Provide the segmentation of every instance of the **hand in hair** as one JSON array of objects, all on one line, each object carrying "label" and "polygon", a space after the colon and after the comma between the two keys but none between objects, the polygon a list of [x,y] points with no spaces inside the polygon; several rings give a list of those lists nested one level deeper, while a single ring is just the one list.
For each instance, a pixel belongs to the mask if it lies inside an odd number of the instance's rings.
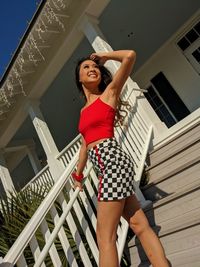
[{"label": "hand in hair", "polygon": [[93,53],[90,55],[90,59],[98,62],[99,64],[104,65],[105,63],[108,59],[105,55],[105,53],[101,52],[103,53]]}]

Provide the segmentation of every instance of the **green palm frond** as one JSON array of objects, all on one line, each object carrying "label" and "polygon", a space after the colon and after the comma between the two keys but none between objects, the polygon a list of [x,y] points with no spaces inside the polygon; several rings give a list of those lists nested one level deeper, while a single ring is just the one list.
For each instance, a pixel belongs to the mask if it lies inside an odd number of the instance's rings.
[{"label": "green palm frond", "polygon": [[[13,192],[3,200],[0,198],[0,225],[1,229],[0,234],[0,256],[4,257],[17,238],[31,218],[52,187],[48,185],[43,185],[43,186],[35,184],[22,190],[18,192]],[[79,260],[80,260],[78,251],[74,240],[68,227],[67,223],[63,223],[63,228],[69,241],[70,245],[75,256]],[[62,262],[62,266],[68,266],[67,260],[58,236],[54,242],[59,255]],[[31,250],[29,246],[27,246],[24,253],[28,266],[34,266],[34,259]],[[35,234],[38,244],[41,250],[45,244],[45,240],[42,233],[39,228]],[[52,232],[55,226],[52,218],[50,214],[48,213],[45,218],[49,228],[50,232]],[[59,202],[55,202],[55,206],[59,216],[63,213],[62,208]],[[52,264],[49,254],[45,260],[46,266],[52,266]],[[67,194],[65,194],[65,198],[67,198]]]}]

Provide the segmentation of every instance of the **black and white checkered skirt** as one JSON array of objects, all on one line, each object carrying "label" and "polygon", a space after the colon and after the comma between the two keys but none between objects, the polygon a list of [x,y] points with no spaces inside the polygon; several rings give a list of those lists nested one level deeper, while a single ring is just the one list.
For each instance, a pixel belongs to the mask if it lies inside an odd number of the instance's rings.
[{"label": "black and white checkered skirt", "polygon": [[134,194],[134,167],[133,162],[131,158],[122,148],[114,137],[110,138],[104,140],[88,150],[88,156],[97,172],[99,178],[98,195],[98,201],[104,201],[117,200],[125,198]]}]

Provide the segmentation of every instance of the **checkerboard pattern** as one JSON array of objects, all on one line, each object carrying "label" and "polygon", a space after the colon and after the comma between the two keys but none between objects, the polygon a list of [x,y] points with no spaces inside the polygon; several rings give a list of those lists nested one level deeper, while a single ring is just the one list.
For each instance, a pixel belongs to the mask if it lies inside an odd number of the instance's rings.
[{"label": "checkerboard pattern", "polygon": [[94,146],[93,148],[89,149],[88,154],[89,158],[93,164],[97,172],[99,177],[98,200],[103,201],[117,200],[122,199],[134,194],[134,173],[135,175],[134,169],[133,162],[131,158],[122,148],[118,143],[114,137],[113,138],[109,138]]}]

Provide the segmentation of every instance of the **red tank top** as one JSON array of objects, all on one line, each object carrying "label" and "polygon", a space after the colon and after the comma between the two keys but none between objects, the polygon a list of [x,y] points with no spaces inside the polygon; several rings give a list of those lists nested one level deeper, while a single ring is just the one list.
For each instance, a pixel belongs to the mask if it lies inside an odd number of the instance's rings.
[{"label": "red tank top", "polygon": [[79,126],[79,131],[83,136],[86,142],[86,145],[97,140],[105,138],[110,138],[114,136],[114,125],[115,113],[115,109],[101,100],[99,96],[94,102],[87,107],[83,109],[80,115]]}]

